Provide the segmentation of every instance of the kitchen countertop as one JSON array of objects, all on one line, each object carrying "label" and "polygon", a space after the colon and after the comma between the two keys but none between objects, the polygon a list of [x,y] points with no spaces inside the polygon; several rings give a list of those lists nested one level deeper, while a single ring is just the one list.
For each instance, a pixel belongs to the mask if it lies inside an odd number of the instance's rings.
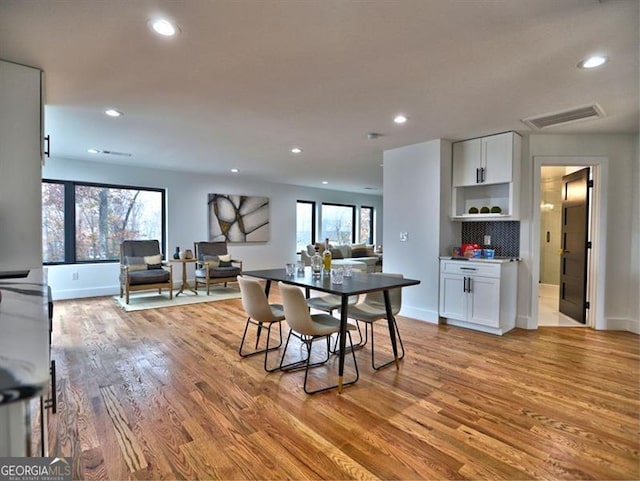
[{"label": "kitchen countertop", "polygon": [[470,258],[460,257],[444,256],[440,256],[440,260],[453,260],[465,262],[471,262],[494,263],[499,264],[503,263],[512,262],[519,262],[521,259],[517,257],[500,257],[498,256],[490,259],[488,258]]},{"label": "kitchen countertop", "polygon": [[49,382],[49,317],[47,275],[45,269],[32,269],[26,278],[0,279],[0,289],[2,298],[0,302],[0,405],[30,398],[38,395]]}]

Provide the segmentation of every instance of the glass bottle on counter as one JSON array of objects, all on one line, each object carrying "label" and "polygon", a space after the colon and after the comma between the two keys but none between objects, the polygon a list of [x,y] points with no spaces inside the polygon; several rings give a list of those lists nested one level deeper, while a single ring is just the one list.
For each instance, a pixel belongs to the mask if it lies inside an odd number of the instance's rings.
[{"label": "glass bottle on counter", "polygon": [[319,247],[316,245],[314,254],[311,258],[311,266],[314,279],[320,277],[323,265],[323,261],[322,257],[319,252]]},{"label": "glass bottle on counter", "polygon": [[329,239],[327,237],[325,240],[325,245],[323,253],[323,264],[324,272],[325,274],[329,275],[331,271],[332,255],[330,249]]}]

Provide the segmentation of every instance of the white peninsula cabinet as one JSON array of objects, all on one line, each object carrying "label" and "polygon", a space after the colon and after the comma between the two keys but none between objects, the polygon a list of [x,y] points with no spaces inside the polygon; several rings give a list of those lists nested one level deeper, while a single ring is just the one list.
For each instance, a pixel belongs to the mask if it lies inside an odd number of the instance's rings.
[{"label": "white peninsula cabinet", "polygon": [[[521,156],[521,138],[516,132],[508,132],[490,136],[462,141],[453,143],[452,154],[452,204],[453,208],[452,217],[455,220],[518,220],[519,214],[518,198]],[[468,211],[473,207],[479,210],[483,207],[500,207],[500,213],[472,214]]]},{"label": "white peninsula cabinet", "polygon": [[440,261],[440,283],[439,314],[448,324],[478,330],[489,333],[501,335],[515,327],[517,294],[517,272],[518,262],[512,259],[456,260],[447,258]]}]

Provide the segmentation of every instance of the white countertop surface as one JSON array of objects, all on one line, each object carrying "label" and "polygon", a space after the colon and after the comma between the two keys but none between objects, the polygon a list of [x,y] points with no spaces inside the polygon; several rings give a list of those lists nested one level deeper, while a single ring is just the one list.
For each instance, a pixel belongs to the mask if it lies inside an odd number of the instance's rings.
[{"label": "white countertop surface", "polygon": [[36,396],[49,381],[49,332],[48,293],[46,269],[32,269],[26,278],[0,279],[0,289],[2,297],[0,304],[0,405]]},{"label": "white countertop surface", "polygon": [[463,262],[472,262],[493,263],[498,264],[510,262],[519,262],[521,259],[517,257],[495,257],[490,259],[486,258],[467,258],[447,256],[440,256],[440,260],[451,260]]}]

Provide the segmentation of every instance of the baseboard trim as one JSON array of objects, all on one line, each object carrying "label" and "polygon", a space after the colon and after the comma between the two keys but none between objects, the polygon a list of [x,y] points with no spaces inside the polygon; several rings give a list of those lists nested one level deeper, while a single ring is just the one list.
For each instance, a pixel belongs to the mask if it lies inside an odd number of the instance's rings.
[{"label": "baseboard trim", "polygon": [[399,315],[426,322],[435,324],[439,324],[439,315],[437,311],[409,306],[403,306],[399,314]]},{"label": "baseboard trim", "polygon": [[623,319],[615,319],[609,318],[607,321],[607,326],[606,330],[612,330],[627,331],[636,334],[640,335],[640,322],[637,320],[633,320],[629,318]]}]

